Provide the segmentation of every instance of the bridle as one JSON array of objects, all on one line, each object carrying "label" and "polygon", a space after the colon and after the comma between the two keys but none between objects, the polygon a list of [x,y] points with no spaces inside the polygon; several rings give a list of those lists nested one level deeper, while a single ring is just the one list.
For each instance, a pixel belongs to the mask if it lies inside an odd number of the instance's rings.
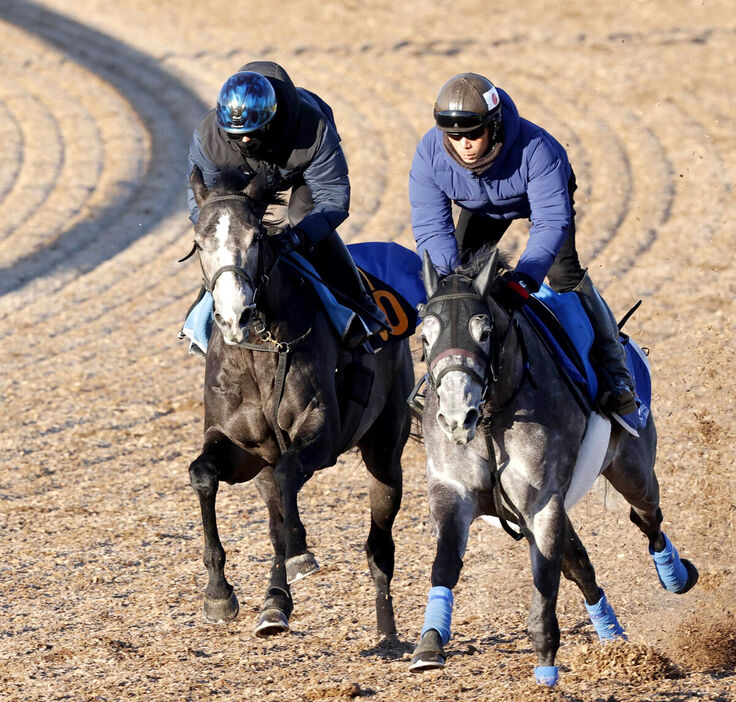
[{"label": "bridle", "polygon": [[[496,384],[501,376],[505,347],[513,328],[523,353],[524,370],[518,386],[501,406],[494,408],[494,415],[504,409],[519,392],[528,373],[528,359],[523,337],[513,311],[503,338],[499,338],[494,317],[486,300],[477,292],[462,291],[454,280],[453,290],[449,292],[439,291],[429,298],[422,311],[422,317],[432,312],[432,308],[443,304],[450,304],[449,324],[450,346],[438,353],[427,353],[428,379],[431,387],[437,392],[444,376],[453,371],[459,371],[468,375],[476,381],[482,388],[481,400],[478,407],[480,414],[479,423],[490,419],[485,410],[486,401],[491,387]],[[458,345],[459,307],[462,300],[478,303],[489,316],[490,324],[491,347],[488,353],[479,347],[476,352]],[[443,364],[438,373],[439,361],[450,356],[459,357],[461,362]],[[443,316],[434,311],[434,315],[442,324]],[[479,373],[475,368],[481,368],[485,372]],[[469,361],[463,364],[462,359]],[[470,283],[472,279],[465,278]]]},{"label": "bridle", "polygon": [[[287,439],[278,422],[279,408],[283,397],[290,354],[311,334],[311,327],[303,334],[297,338],[287,342],[274,339],[267,327],[265,316],[257,307],[259,297],[270,281],[269,275],[278,262],[279,257],[269,253],[271,252],[263,225],[259,221],[259,228],[252,240],[249,249],[255,244],[262,246],[266,244],[265,251],[259,249],[255,282],[243,267],[232,265],[222,266],[208,279],[204,271],[200,257],[204,287],[211,295],[220,276],[228,271],[236,274],[254,290],[252,307],[256,309],[250,326],[258,335],[262,343],[258,344],[240,342],[236,346],[255,352],[262,352],[278,354],[278,362],[273,389],[273,402],[271,420],[278,445],[283,456],[287,449]],[[254,199],[244,194],[232,193],[207,198],[200,207],[200,211],[210,204],[225,201],[237,201],[253,203]],[[187,260],[200,248],[195,239],[192,249],[180,262]]]},{"label": "bridle", "polygon": [[[477,353],[456,345],[452,346],[436,354],[428,354],[427,358],[430,380],[435,389],[439,388],[442,378],[448,373],[454,371],[461,371],[470,375],[484,388],[484,395],[488,382],[488,373],[483,377],[477,372],[473,366],[487,368],[492,359],[481,350]],[[433,306],[446,302],[450,302],[450,328],[451,344],[457,344],[458,309],[460,300],[471,300],[475,302],[482,302],[482,297],[478,293],[462,292],[453,292],[433,296],[424,307],[424,315],[430,312]],[[446,364],[437,372],[439,361],[450,356],[458,357],[470,360],[470,365],[463,363],[452,363]],[[441,315],[435,314],[436,319],[442,319]]]},{"label": "bridle", "polygon": [[[253,306],[255,306],[263,290],[269,282],[269,277],[263,255],[259,255],[255,281],[242,266],[231,265],[221,266],[209,279],[204,271],[200,256],[200,266],[202,270],[203,286],[212,296],[216,284],[221,275],[230,271],[239,277],[254,290]],[[224,201],[237,201],[253,203],[253,199],[245,194],[233,193],[208,198],[200,207],[200,213],[208,205]],[[254,244],[261,245],[265,243],[266,235],[261,225],[259,231],[255,234],[251,243],[251,248]],[[185,261],[201,248],[195,239],[191,251],[178,262]],[[269,272],[275,264],[275,260],[268,266]]]}]

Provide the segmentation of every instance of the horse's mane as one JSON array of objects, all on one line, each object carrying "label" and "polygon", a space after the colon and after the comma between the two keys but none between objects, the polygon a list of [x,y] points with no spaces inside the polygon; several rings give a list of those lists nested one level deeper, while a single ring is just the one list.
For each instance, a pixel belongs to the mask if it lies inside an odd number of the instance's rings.
[{"label": "horse's mane", "polygon": [[[258,205],[265,208],[271,205],[285,206],[287,202],[285,198],[266,185],[265,174],[258,173],[250,178],[238,171],[227,171],[221,173],[211,189],[211,194],[215,196],[230,194],[246,194]],[[285,220],[270,213],[266,213],[261,223],[268,229],[283,227]],[[255,187],[249,187],[254,180],[260,178],[260,184]]]},{"label": "horse's mane", "polygon": [[[496,245],[489,243],[480,248],[471,256],[469,260],[462,262],[454,268],[453,273],[473,278],[480,272],[497,249]],[[497,269],[500,272],[511,270],[508,254],[498,249],[499,256]]]}]

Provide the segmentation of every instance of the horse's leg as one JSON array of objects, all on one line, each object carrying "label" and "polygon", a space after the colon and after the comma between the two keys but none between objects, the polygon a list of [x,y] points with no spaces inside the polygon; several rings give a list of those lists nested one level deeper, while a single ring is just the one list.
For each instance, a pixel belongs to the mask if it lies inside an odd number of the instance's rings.
[{"label": "horse's leg", "polygon": [[205,593],[203,612],[205,620],[211,623],[222,623],[235,619],[238,613],[239,605],[232,587],[227,581],[224,574],[226,555],[219,538],[217,527],[215,506],[220,474],[220,468],[224,454],[222,441],[208,445],[203,452],[189,467],[190,481],[193,488],[199,498],[201,510],[204,535],[204,562],[209,578]]},{"label": "horse's leg", "polygon": [[364,462],[369,473],[369,491],[371,510],[371,522],[369,534],[365,545],[369,567],[376,589],[376,607],[378,637],[391,641],[396,640],[396,628],[390,588],[394,570],[395,545],[392,535],[392,527],[400,506],[402,497],[402,478],[401,455],[409,433],[409,417],[403,397],[398,397],[396,402],[388,401],[386,409],[362,438],[359,445]]},{"label": "horse's leg", "polygon": [[269,516],[269,533],[274,552],[274,556],[270,576],[270,581],[255,630],[257,636],[263,637],[289,631],[289,618],[293,609],[293,603],[286,575],[285,558],[284,523],[280,492],[273,475],[273,469],[269,467],[262,470],[254,480],[259,493],[267,505]]},{"label": "horse's leg", "polygon": [[312,473],[304,474],[302,466],[307,465],[321,467],[327,463],[305,460],[295,451],[289,450],[280,460],[274,472],[275,482],[280,491],[283,510],[283,527],[285,554],[286,581],[290,584],[316,571],[319,567],[313,554],[307,550],[306,531],[299,516],[297,495]]},{"label": "horse's leg", "polygon": [[[474,493],[459,489],[453,484],[434,481],[429,483],[429,498],[430,510],[437,537],[437,548],[431,575],[432,587],[429,594],[420,641],[414,651],[409,670],[416,671],[445,667],[446,656],[443,646],[448,643],[451,635],[451,620],[453,604],[452,588],[457,584],[463,563],[462,558],[466,548],[469,530],[475,512],[476,502]],[[431,460],[428,456],[428,474],[432,473]]]},{"label": "horse's leg", "polygon": [[538,682],[551,686],[557,683],[558,669],[554,663],[560,640],[559,628],[556,612],[556,607],[564,546],[566,516],[561,495],[553,494],[532,518],[525,520],[531,531],[526,533],[530,543],[530,552],[532,572],[534,586],[528,620],[528,632],[540,664],[535,668],[535,676]]},{"label": "horse's leg", "polygon": [[584,603],[596,631],[601,641],[613,640],[617,638],[627,638],[617,619],[615,614],[604,593],[597,583],[594,568],[585,549],[568,518],[566,517],[565,537],[563,547],[562,573],[569,580],[573,581],[580,589],[585,599]]},{"label": "horse's leg", "polygon": [[649,552],[652,557],[662,587],[677,594],[683,594],[691,589],[698,581],[698,570],[688,559],[680,559],[677,551],[661,528],[663,518],[659,503],[659,487],[654,468],[656,453],[656,431],[650,414],[648,422],[638,439],[623,435],[610,466],[603,473],[616,490],[622,495],[631,506],[630,519],[642,531],[649,541]]}]

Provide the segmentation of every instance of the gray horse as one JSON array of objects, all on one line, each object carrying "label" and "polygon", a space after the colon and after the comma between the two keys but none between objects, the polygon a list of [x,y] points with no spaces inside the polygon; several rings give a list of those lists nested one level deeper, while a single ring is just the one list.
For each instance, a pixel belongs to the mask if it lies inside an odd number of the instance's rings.
[{"label": "gray horse", "polygon": [[416,670],[445,666],[444,646],[449,640],[454,587],[458,581],[471,523],[478,516],[493,515],[512,533],[514,523],[529,544],[534,589],[528,617],[528,632],[539,661],[534,674],[540,684],[555,685],[559,672],[554,663],[559,644],[559,629],[555,610],[561,572],[578,585],[597,633],[603,641],[626,636],[595,577],[594,569],[565,511],[585,493],[600,472],[631,505],[630,518],[646,536],[662,586],[676,593],[686,593],[697,581],[697,569],[679,555],[660,528],[659,488],[655,474],[656,432],[651,413],[637,439],[596,412],[586,413],[563,379],[553,359],[523,313],[511,315],[489,295],[497,275],[497,252],[471,269],[439,279],[426,253],[422,270],[428,299],[424,315],[422,338],[429,369],[429,382],[423,414],[423,433],[426,446],[429,505],[438,543],[424,625],[410,668]]},{"label": "gray horse", "polygon": [[[255,631],[260,636],[286,631],[293,606],[289,584],[317,569],[315,558],[307,549],[306,534],[298,513],[297,493],[314,471],[333,465],[342,451],[358,445],[369,474],[371,523],[366,545],[369,568],[375,582],[378,631],[383,638],[396,637],[390,586],[394,565],[392,527],[402,496],[401,456],[411,422],[405,400],[413,385],[412,363],[407,340],[387,345],[377,353],[357,358],[356,353],[342,350],[314,291],[301,275],[281,264],[262,222],[268,196],[263,178],[256,177],[243,192],[226,185],[208,190],[197,167],[189,179],[201,214],[195,228],[194,248],[198,251],[205,283],[214,297],[215,324],[206,357],[204,442],[201,454],[189,467],[191,483],[200,500],[204,533],[204,561],[209,577],[204,600],[204,619],[216,623],[235,619],[239,602],[224,575],[225,553],[217,533],[215,502],[220,480],[232,484],[253,480],[268,509],[271,541],[275,553],[267,592]],[[340,408],[357,401],[362,412],[346,428]]]}]

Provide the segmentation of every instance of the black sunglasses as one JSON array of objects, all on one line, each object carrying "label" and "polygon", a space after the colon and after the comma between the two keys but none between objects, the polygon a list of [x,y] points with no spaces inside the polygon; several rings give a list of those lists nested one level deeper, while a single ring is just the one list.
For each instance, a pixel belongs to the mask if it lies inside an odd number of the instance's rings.
[{"label": "black sunglasses", "polygon": [[474,130],[469,132],[445,132],[449,138],[453,140],[458,141],[464,138],[473,141],[481,138],[485,135],[487,128],[486,126],[481,126]]}]

